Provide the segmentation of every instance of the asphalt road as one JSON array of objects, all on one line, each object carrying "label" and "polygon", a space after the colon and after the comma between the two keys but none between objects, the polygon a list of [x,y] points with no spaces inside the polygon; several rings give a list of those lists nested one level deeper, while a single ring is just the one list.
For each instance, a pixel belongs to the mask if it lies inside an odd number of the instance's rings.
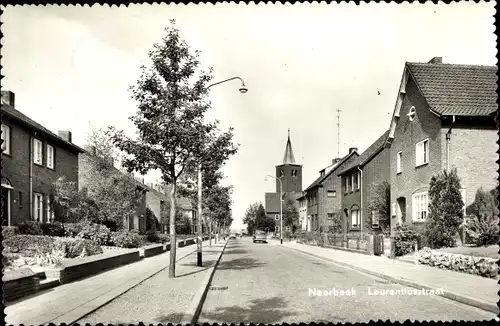
[{"label": "asphalt road", "polygon": [[[377,291],[381,292],[388,290],[413,291],[413,289],[365,274],[274,244],[253,244],[251,238],[237,239],[229,242],[217,268],[199,318],[197,324],[210,323],[268,323],[333,322],[367,322],[371,320],[414,321],[492,320],[496,316],[491,313],[434,295],[372,295]],[[315,290],[328,291],[332,289],[350,291],[350,295],[340,295],[316,296],[308,289]]]}]

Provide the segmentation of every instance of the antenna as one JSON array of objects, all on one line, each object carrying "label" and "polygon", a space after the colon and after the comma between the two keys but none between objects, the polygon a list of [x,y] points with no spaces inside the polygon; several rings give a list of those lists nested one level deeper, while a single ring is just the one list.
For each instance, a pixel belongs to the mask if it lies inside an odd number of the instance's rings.
[{"label": "antenna", "polygon": [[340,158],[340,114],[341,110],[339,109],[336,110],[337,114],[337,129],[338,133],[337,135],[338,149],[338,153],[337,157]]}]

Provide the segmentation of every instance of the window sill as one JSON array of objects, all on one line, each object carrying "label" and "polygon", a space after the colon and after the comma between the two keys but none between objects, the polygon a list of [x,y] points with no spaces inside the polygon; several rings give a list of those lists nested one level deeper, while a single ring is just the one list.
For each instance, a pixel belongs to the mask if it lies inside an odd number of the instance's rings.
[{"label": "window sill", "polygon": [[413,220],[412,223],[416,223],[419,224],[427,222],[426,221],[426,219],[421,219],[417,220]]},{"label": "window sill", "polygon": [[40,163],[33,162],[33,163],[35,166],[44,167],[43,164],[38,164]]},{"label": "window sill", "polygon": [[397,171],[396,175],[401,175],[402,173],[402,171],[398,172]]},{"label": "window sill", "polygon": [[12,157],[12,154],[9,152],[10,153],[2,152],[2,155],[6,155],[7,156]]},{"label": "window sill", "polygon": [[427,166],[429,163],[430,162],[428,162],[418,165],[415,166],[416,169],[419,168]]},{"label": "window sill", "polygon": [[52,171],[56,171],[55,168],[47,166],[47,170],[48,169]]}]

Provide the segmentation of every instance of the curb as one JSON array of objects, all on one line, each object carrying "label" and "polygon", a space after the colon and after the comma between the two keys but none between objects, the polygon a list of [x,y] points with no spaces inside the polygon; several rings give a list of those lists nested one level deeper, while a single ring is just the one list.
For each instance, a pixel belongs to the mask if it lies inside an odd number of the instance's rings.
[{"label": "curb", "polygon": [[[285,247],[302,253],[308,255],[335,263],[336,264],[367,274],[378,277],[385,280],[418,289],[424,289],[433,290],[437,288],[435,287],[402,278],[390,276],[377,272],[339,261],[301,250],[296,248]],[[495,304],[449,291],[445,289],[442,294],[438,294],[439,296],[487,311],[497,314],[499,313],[499,307]]]},{"label": "curb", "polygon": [[[139,281],[133,280],[130,282],[111,290],[107,293],[100,296],[104,298],[104,300],[99,300],[99,297],[84,304],[81,306],[87,306],[92,304],[92,302],[99,302],[94,306],[90,307],[84,312],[78,312],[79,307],[47,322],[45,324],[53,323],[57,325],[63,323],[70,325],[77,323],[81,319],[94,312],[100,308],[106,305],[120,296],[131,290],[137,286],[161,272],[166,269],[169,268],[170,264],[166,265],[168,266],[163,267],[158,270],[153,272],[145,277],[140,279]],[[182,256],[177,258],[176,263],[190,255],[197,250],[194,250]],[[166,251],[161,254],[169,253],[169,251]]]},{"label": "curb", "polygon": [[180,324],[185,325],[197,325],[198,318],[205,300],[207,293],[217,266],[219,263],[226,247],[229,241],[227,239],[215,263],[209,270],[210,270],[204,280],[201,287],[195,295],[187,311],[180,322]]}]

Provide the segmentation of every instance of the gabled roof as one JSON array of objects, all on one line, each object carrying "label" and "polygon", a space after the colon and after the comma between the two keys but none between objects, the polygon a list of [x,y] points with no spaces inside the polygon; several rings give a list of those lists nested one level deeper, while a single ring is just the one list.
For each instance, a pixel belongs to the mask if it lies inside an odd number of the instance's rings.
[{"label": "gabled roof", "polygon": [[360,155],[338,172],[338,176],[339,175],[343,174],[352,169],[359,166],[362,167],[372,159],[380,150],[384,148],[385,142],[389,134],[389,130],[388,130],[373,143]]},{"label": "gabled roof", "polygon": [[305,191],[311,190],[312,189],[318,186],[344,163],[350,157],[354,155],[358,156],[359,155],[356,151],[352,151],[352,152],[346,155],[331,168],[328,173],[327,173],[323,176],[318,177],[311,185],[304,190]]},{"label": "gabled roof", "polygon": [[391,122],[390,131],[386,141],[389,145],[393,138],[405,92],[407,83],[410,77],[414,80],[419,90],[433,113],[440,117],[445,116],[491,116],[497,111],[497,96],[496,92],[497,86],[497,67],[491,66],[448,64],[436,63],[433,58],[430,63],[414,63],[406,62],[404,68]]},{"label": "gabled roof", "polygon": [[420,91],[425,98],[432,111],[440,115],[477,116],[486,116],[497,110],[497,95],[496,91],[497,87],[497,67],[493,66],[467,65],[434,63],[413,63],[407,62],[406,64]]},{"label": "gabled roof", "polygon": [[288,129],[288,139],[286,144],[285,153],[283,159],[283,164],[295,164],[295,159],[293,153],[290,137],[290,129]]},{"label": "gabled roof", "polygon": [[21,124],[26,126],[36,131],[41,133],[50,138],[62,144],[66,145],[66,147],[70,148],[76,152],[83,153],[86,151],[75,144],[69,142],[57,135],[52,132],[16,109],[10,105],[6,103],[2,103],[0,111],[2,115],[6,114],[5,115]]}]

